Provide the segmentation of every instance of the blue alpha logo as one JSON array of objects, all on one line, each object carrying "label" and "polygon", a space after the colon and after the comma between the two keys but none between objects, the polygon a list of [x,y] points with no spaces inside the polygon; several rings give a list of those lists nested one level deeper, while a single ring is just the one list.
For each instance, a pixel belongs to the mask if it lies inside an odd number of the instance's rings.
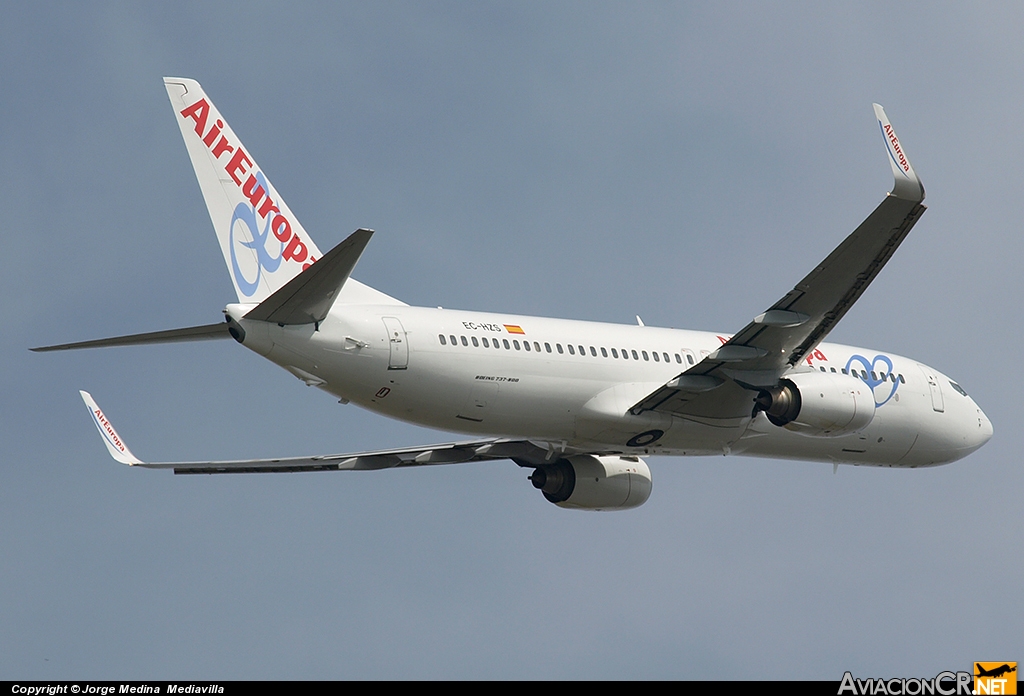
[{"label": "blue alpha logo", "polygon": [[[236,206],[230,222],[229,243],[233,275],[240,291],[247,297],[251,297],[257,290],[263,272],[272,273],[278,269],[282,261],[284,244],[271,235],[271,216],[266,216],[266,221],[261,231],[255,206],[242,202]],[[238,260],[236,244],[255,251],[256,257],[255,277],[251,281],[245,277]],[[261,171],[254,175],[263,191],[269,191],[269,186]],[[277,247],[276,256],[271,255],[267,248],[268,242]],[[241,228],[238,238],[235,231]]]},{"label": "blue alpha logo", "polygon": [[846,364],[846,371],[859,377],[872,389],[876,408],[885,404],[895,395],[900,384],[900,380],[894,375],[894,368],[891,359],[885,355],[876,355],[872,360],[860,355],[853,355]]}]

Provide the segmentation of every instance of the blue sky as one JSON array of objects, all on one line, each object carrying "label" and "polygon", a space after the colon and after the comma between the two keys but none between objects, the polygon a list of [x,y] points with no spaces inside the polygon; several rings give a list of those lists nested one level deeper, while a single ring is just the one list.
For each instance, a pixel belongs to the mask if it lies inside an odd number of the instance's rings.
[{"label": "blue sky", "polygon": [[[1021,559],[1019,398],[1022,183],[1022,9],[1016,4],[806,4],[416,3],[204,4],[9,4],[0,11],[0,237],[7,262],[1,275],[0,678],[814,678],[920,676],[1023,656]],[[926,471],[891,471],[732,457],[651,460],[655,493],[639,510],[615,514],[572,513],[547,504],[512,463],[349,474],[182,477],[123,468],[109,461],[76,391],[90,389],[137,455],[170,460],[296,455],[421,444],[449,437],[343,406],[229,341],[36,356],[29,346],[214,322],[234,294],[161,81],[164,74],[198,78],[320,247],[329,248],[360,226],[378,230],[354,275],[412,304],[623,322],[733,332],[785,293],[876,206],[892,182],[870,103],[883,103],[928,191],[928,211],[898,253],[829,339],[908,355],[953,375],[995,423],[994,440],[965,461]]]}]

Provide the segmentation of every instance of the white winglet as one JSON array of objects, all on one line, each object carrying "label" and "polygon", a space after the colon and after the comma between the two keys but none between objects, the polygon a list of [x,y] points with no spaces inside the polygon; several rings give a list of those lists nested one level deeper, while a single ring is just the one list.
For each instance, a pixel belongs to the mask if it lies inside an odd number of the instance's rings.
[{"label": "white winglet", "polygon": [[95,424],[101,435],[104,443],[114,459],[121,463],[131,466],[142,464],[140,460],[134,456],[120,437],[90,394],[84,391],[80,391],[83,400],[89,409]]},{"label": "white winglet", "polygon": [[876,103],[873,106],[888,152],[895,182],[892,194],[897,197],[918,202],[923,201],[925,197],[925,191],[888,119],[882,106]]}]

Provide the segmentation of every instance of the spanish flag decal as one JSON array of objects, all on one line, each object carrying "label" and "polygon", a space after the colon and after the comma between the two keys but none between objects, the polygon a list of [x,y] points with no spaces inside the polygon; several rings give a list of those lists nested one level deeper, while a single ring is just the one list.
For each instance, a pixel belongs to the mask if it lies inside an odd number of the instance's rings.
[{"label": "spanish flag decal", "polygon": [[507,324],[503,326],[509,334],[514,334],[525,335],[525,331],[521,327],[517,325],[507,325]]}]

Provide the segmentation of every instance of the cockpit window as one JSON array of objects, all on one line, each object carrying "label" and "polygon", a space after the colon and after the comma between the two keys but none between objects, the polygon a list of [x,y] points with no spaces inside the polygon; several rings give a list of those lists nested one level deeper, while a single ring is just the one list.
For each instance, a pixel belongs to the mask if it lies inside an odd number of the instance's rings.
[{"label": "cockpit window", "polygon": [[952,381],[949,382],[953,389],[965,397],[968,396],[965,390],[958,384]]}]

